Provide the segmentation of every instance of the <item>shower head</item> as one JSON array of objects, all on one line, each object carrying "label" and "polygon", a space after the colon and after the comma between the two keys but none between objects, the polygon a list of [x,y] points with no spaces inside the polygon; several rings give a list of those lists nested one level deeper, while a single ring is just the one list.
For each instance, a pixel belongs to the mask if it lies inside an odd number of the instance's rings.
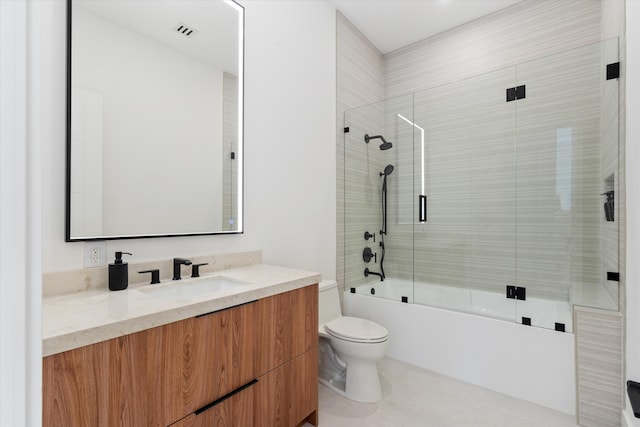
[{"label": "shower head", "polygon": [[379,146],[380,150],[387,150],[393,147],[391,142],[387,142],[382,135],[370,136],[367,134],[365,134],[364,139],[365,143],[369,143],[370,140],[375,139],[380,139],[384,142]]},{"label": "shower head", "polygon": [[380,176],[385,176],[385,177],[391,174],[394,170],[394,166],[390,164],[385,167],[384,172],[380,172]]}]

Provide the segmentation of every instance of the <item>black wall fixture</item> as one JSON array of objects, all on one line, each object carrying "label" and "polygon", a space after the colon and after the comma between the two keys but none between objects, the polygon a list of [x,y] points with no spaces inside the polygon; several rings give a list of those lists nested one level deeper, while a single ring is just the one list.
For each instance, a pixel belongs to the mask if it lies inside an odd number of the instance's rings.
[{"label": "black wall fixture", "polygon": [[392,148],[393,144],[390,142],[386,141],[382,135],[378,135],[372,136],[365,134],[364,136],[364,140],[367,144],[373,139],[381,139],[383,142],[379,147],[380,150],[387,150],[391,148]]},{"label": "black wall fixture", "polygon": [[510,299],[525,300],[526,300],[526,288],[522,287],[519,287],[511,285],[507,285],[506,288],[506,298]]},{"label": "black wall fixture", "polygon": [[629,398],[634,414],[635,418],[640,418],[640,383],[633,381],[629,380],[627,383],[627,391]]},{"label": "black wall fixture", "polygon": [[526,86],[524,85],[506,89],[506,102],[509,102],[517,100],[526,98]]},{"label": "black wall fixture", "polygon": [[607,64],[606,69],[606,80],[610,80],[614,79],[619,78],[620,74],[620,64],[621,63],[617,62],[615,63]]},{"label": "black wall fixture", "polygon": [[372,258],[374,258],[374,262],[377,262],[377,254],[373,253],[373,252],[370,247],[365,247],[363,251],[363,261],[367,263],[371,261]]},{"label": "black wall fixture", "polygon": [[615,209],[614,211],[615,205],[615,191],[611,190],[601,194],[602,196],[606,196],[606,200],[604,203],[604,207],[605,217],[606,221],[611,222],[615,221],[614,215]]},{"label": "black wall fixture", "polygon": [[427,196],[425,195],[419,195],[418,208],[419,206],[418,218],[419,222],[426,222],[427,220]]}]

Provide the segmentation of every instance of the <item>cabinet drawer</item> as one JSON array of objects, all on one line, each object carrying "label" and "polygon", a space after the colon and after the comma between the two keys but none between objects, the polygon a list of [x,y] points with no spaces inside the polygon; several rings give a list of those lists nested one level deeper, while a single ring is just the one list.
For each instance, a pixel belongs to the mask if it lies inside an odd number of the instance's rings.
[{"label": "cabinet drawer", "polygon": [[309,421],[312,425],[317,425],[318,386],[317,375],[317,348],[314,348],[282,365],[259,378],[256,385],[255,406],[255,427],[290,427],[299,425],[304,421]]},{"label": "cabinet drawer", "polygon": [[263,375],[295,357],[317,346],[318,338],[318,284],[265,298],[257,302],[257,318],[256,333],[257,347],[260,351],[255,355],[255,372],[257,376]]},{"label": "cabinet drawer", "polygon": [[251,383],[248,386],[219,402],[215,402],[209,407],[204,408],[171,425],[170,427],[209,427],[213,426],[220,427],[253,427],[254,423],[254,403],[255,383]]},{"label": "cabinet drawer", "polygon": [[191,392],[194,397],[187,405],[191,412],[237,389],[255,378],[254,370],[255,334],[254,328],[256,311],[256,303],[251,303],[194,318],[194,330],[193,345],[189,348],[185,347],[184,359],[185,363],[185,380],[191,384],[191,390],[185,390],[185,395]]},{"label": "cabinet drawer", "polygon": [[113,425],[134,426],[166,426],[236,389],[255,378],[253,356],[255,349],[254,320],[256,304],[250,303],[195,318],[191,318],[88,346],[49,356],[43,359],[43,424],[49,426],[109,426]]}]

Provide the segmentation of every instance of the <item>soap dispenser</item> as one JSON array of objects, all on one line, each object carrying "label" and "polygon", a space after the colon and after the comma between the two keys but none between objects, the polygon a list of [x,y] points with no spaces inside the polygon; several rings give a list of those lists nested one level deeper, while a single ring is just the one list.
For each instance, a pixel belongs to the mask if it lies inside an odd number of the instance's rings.
[{"label": "soap dispenser", "polygon": [[133,255],[130,253],[117,251],[119,252],[115,252],[115,258],[114,263],[109,264],[108,268],[108,272],[109,288],[112,291],[123,290],[128,287],[128,264],[122,261],[122,254]]}]

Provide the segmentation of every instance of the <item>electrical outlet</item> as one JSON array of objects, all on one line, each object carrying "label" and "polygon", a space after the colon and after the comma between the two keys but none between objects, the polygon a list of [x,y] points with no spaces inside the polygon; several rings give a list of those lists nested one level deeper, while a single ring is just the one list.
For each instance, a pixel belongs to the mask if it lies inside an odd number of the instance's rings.
[{"label": "electrical outlet", "polygon": [[90,242],[85,242],[84,247],[84,267],[86,268],[106,266],[106,243],[103,241],[92,241]]}]

